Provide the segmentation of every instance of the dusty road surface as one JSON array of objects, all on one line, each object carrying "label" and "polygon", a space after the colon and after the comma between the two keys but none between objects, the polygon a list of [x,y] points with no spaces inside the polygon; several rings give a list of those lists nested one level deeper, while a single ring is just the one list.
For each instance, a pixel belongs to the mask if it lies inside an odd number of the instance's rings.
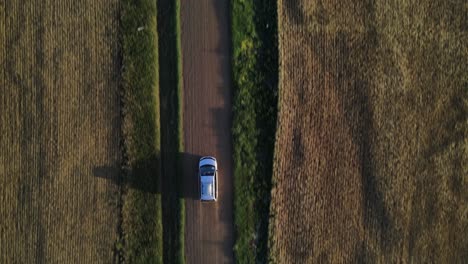
[{"label": "dusty road surface", "polygon": [[[231,149],[231,106],[229,46],[229,20],[228,16],[229,0],[203,0],[201,1],[181,1],[181,32],[184,84],[184,144],[186,153],[184,157],[184,192],[186,196],[186,227],[185,250],[187,263],[233,263],[232,187],[233,189]],[[216,203],[202,204],[198,201],[197,168],[198,158],[205,155],[212,155],[218,159],[219,173],[219,199]]]}]

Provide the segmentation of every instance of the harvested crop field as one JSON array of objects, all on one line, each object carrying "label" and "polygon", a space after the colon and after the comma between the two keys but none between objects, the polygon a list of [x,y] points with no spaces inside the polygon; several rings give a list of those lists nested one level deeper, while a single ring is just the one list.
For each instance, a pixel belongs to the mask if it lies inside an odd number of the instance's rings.
[{"label": "harvested crop field", "polygon": [[115,243],[117,239],[119,188],[117,184],[120,164],[120,109],[119,88],[120,64],[118,55],[119,1],[68,1],[6,1],[0,4],[0,90],[0,263],[107,263],[113,261]]},{"label": "harvested crop field", "polygon": [[463,1],[409,1],[391,2],[278,0],[280,70],[278,123],[275,149],[269,244],[271,261],[278,263],[335,263],[362,262],[377,263],[410,262],[461,263],[468,258],[468,177],[467,131],[468,125],[468,76],[466,72],[468,59],[467,6]]}]

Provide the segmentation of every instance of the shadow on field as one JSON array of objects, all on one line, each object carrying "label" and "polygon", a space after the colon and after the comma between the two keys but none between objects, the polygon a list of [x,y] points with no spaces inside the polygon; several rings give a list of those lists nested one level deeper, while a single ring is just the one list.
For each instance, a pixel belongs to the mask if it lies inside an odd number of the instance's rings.
[{"label": "shadow on field", "polygon": [[167,151],[163,151],[162,156],[156,155],[150,158],[135,163],[132,168],[120,168],[117,166],[100,166],[93,168],[93,176],[112,181],[119,186],[126,186],[146,193],[161,194],[162,198],[163,221],[164,231],[163,235],[164,244],[169,246],[165,251],[164,258],[169,259],[182,256],[182,252],[177,252],[182,248],[179,244],[179,232],[180,228],[179,224],[181,204],[181,199],[198,199],[199,188],[198,173],[197,166],[201,156],[188,153],[180,153]]},{"label": "shadow on field", "polygon": [[[93,175],[96,177],[112,181],[117,185],[125,185],[130,187],[130,188],[153,194],[160,193],[166,196],[173,196],[179,198],[199,199],[198,161],[203,156],[190,153],[173,153],[179,160],[182,183],[180,183],[180,189],[174,192],[160,183],[158,176],[160,169],[158,164],[159,162],[159,155],[144,161],[137,162],[133,168],[120,168],[116,166],[98,166],[93,168]],[[167,182],[171,181],[170,177],[174,177],[176,171],[169,173],[167,171],[161,175],[161,182]]]},{"label": "shadow on field", "polygon": [[102,178],[113,181],[116,185],[123,186],[123,185],[148,193],[161,193],[159,173],[160,173],[160,159],[159,155],[154,155],[148,159],[137,161],[131,168],[129,167],[120,168],[116,166],[98,166],[93,168],[93,175],[96,177]]}]

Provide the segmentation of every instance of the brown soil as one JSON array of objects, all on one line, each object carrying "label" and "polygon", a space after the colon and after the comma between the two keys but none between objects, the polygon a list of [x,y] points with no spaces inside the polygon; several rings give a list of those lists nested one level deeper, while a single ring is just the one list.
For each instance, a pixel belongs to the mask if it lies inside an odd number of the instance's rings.
[{"label": "brown soil", "polygon": [[[7,1],[0,5],[0,61],[1,65],[0,94],[0,263],[110,263],[114,257],[114,244],[117,239],[117,208],[118,188],[115,184],[119,171],[119,157],[120,111],[118,89],[118,77],[120,73],[118,58],[118,1],[89,1]],[[104,171],[100,168],[117,168]]]},{"label": "brown soil", "polygon": [[[272,193],[272,213],[275,217],[273,223],[275,260],[279,263],[317,263],[328,262],[337,263],[350,262],[363,234],[363,222],[362,185],[361,181],[363,152],[363,145],[358,134],[363,116],[361,108],[365,107],[365,98],[354,89],[359,88],[346,78],[352,73],[342,58],[348,55],[344,53],[350,44],[325,34],[301,38],[303,31],[283,30],[281,37],[281,55],[283,71],[281,77],[279,124],[277,134],[274,174],[274,189]],[[345,75],[341,80],[337,73]]]},{"label": "brown soil", "polygon": [[468,194],[466,140],[468,99],[466,91],[466,44],[467,39],[464,1],[430,1],[387,3],[389,2],[279,0],[280,97],[277,135],[275,149],[269,248],[273,262],[281,263],[463,263],[466,258],[468,243],[466,238]]},{"label": "brown soil", "polygon": [[[231,94],[229,49],[230,45],[228,19],[229,1],[209,0],[201,1],[181,1],[181,37],[182,43],[184,94],[184,147],[186,153],[184,157],[184,188],[186,196],[186,219],[185,250],[187,263],[233,263],[233,235],[232,194],[233,182],[232,178],[231,137]],[[219,169],[219,200],[215,203],[199,203],[198,196],[197,163],[199,158],[205,155],[211,155],[217,157]]]}]

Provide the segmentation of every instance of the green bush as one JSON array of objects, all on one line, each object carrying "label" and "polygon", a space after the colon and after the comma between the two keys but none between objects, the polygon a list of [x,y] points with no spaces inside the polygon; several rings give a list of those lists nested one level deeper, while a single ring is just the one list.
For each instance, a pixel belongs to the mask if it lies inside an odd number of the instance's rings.
[{"label": "green bush", "polygon": [[235,251],[236,261],[240,263],[266,262],[267,258],[268,221],[274,139],[275,135],[277,108],[278,58],[276,28],[276,5],[264,0],[256,1],[246,1],[234,0],[231,5],[233,56],[232,61],[234,93],[233,106],[233,122],[232,133],[233,137],[234,181],[234,218],[236,234]]}]

